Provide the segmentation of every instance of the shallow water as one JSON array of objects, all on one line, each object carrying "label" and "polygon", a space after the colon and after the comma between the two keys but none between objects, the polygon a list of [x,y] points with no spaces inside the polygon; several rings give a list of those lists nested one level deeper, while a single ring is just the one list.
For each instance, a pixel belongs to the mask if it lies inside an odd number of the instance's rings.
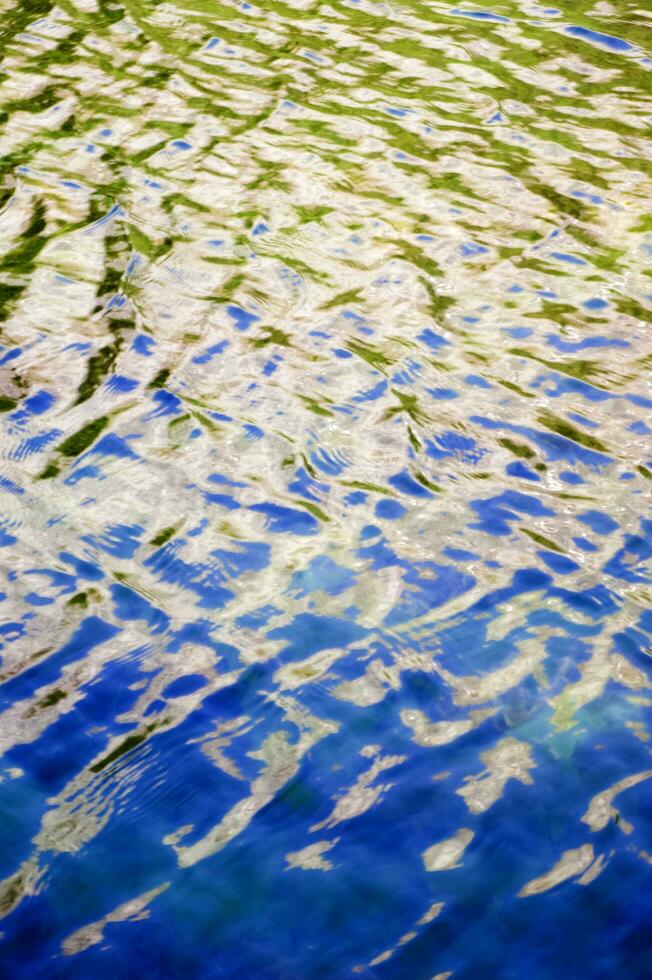
[{"label": "shallow water", "polygon": [[422,0],[107,2],[100,0],[2,2],[0,98],[0,307],[1,664],[0,669],[0,975],[13,978],[461,978],[641,978],[649,975],[652,854],[650,719],[652,479],[650,355],[652,220],[650,13],[634,2],[462,5]]}]

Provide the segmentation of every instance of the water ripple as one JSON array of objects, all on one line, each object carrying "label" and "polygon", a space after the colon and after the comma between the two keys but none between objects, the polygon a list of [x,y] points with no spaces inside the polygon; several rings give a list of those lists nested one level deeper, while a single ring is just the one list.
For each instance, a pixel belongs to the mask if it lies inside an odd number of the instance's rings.
[{"label": "water ripple", "polygon": [[436,0],[261,0],[188,0],[184,6],[140,0],[9,0],[0,27],[0,605],[0,916],[0,972],[10,977],[414,978],[647,976],[652,833],[649,817],[652,479],[650,357],[652,219],[649,13],[626,0],[545,8],[530,0],[454,5]]}]

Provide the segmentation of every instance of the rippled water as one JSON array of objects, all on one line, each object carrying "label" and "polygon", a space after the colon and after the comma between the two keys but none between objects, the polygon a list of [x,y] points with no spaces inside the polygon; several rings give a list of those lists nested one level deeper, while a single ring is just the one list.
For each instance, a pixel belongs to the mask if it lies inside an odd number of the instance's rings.
[{"label": "rippled water", "polygon": [[368,0],[154,3],[150,0],[2,0],[0,99],[1,510],[0,825],[0,973],[6,978],[449,978],[641,978],[649,975],[652,841],[650,730],[652,479],[650,356],[652,219],[650,11],[630,0],[549,8],[527,1],[456,7],[438,0]]}]

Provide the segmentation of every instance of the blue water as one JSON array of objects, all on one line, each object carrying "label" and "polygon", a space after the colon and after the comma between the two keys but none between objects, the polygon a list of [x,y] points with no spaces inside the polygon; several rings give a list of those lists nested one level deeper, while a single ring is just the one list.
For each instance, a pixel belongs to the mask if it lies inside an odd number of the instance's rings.
[{"label": "blue water", "polygon": [[0,977],[10,980],[342,980],[357,977],[386,980],[642,980],[650,975],[652,859],[651,685],[652,617],[652,461],[649,17],[630,0],[547,9],[527,0],[483,7],[436,0],[153,4],[150,0],[3,3],[0,54]]}]

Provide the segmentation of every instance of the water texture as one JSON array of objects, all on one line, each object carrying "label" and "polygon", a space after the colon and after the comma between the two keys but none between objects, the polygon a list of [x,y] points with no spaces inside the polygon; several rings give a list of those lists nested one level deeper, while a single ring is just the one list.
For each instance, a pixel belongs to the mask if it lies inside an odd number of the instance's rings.
[{"label": "water texture", "polygon": [[652,832],[650,733],[651,575],[652,68],[649,7],[631,0],[544,7],[528,1],[456,6],[437,0],[187,0],[179,4],[136,0],[0,0],[0,301],[2,324],[0,359],[0,975],[6,978],[304,980],[649,977]]}]

